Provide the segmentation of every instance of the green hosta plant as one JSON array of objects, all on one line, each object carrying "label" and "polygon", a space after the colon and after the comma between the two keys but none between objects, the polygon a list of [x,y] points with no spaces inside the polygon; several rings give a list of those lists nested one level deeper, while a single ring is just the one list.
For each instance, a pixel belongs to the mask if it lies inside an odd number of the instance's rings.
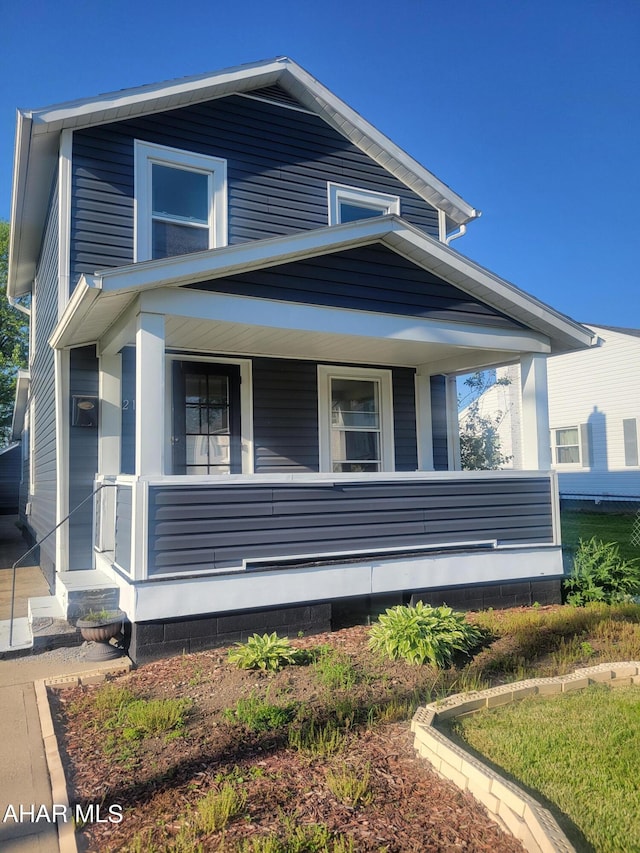
[{"label": "green hosta plant", "polygon": [[620,555],[618,545],[611,542],[605,543],[594,537],[588,540],[580,540],[574,559],[573,567],[570,575],[564,582],[567,603],[576,606],[582,606],[591,602],[618,603],[626,600],[632,596],[640,594],[640,563],[636,560],[625,560]]},{"label": "green hosta plant", "polygon": [[286,665],[299,662],[300,656],[299,652],[291,646],[290,641],[286,638],[278,637],[277,632],[262,635],[254,634],[244,643],[238,643],[228,652],[228,660],[242,669],[257,669],[274,672],[279,670]]},{"label": "green hosta plant", "polygon": [[372,626],[369,644],[372,649],[385,653],[391,659],[401,658],[412,664],[431,664],[438,667],[444,667],[450,664],[457,652],[467,653],[480,643],[482,636],[481,630],[466,621],[463,614],[455,612],[447,606],[433,607],[417,602],[415,606],[398,606],[388,609],[379,617],[379,621]]}]

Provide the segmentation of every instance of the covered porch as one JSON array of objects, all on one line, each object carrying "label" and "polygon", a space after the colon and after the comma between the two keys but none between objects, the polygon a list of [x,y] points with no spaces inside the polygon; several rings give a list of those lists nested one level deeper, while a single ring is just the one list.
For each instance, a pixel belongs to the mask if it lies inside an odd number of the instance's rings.
[{"label": "covered porch", "polygon": [[[81,349],[97,377],[96,461],[84,473],[98,488],[85,568],[97,567],[119,587],[121,606],[135,624],[362,597],[555,578],[562,574],[556,483],[550,471],[545,358],[553,349],[588,345],[587,331],[392,216],[376,220],[109,270],[80,280],[53,336],[63,411],[75,397],[74,360]],[[515,361],[521,365],[522,435],[526,472],[460,472],[456,376]],[[61,416],[67,471],[83,433]],[[59,571],[68,569],[64,533],[60,534]]]}]

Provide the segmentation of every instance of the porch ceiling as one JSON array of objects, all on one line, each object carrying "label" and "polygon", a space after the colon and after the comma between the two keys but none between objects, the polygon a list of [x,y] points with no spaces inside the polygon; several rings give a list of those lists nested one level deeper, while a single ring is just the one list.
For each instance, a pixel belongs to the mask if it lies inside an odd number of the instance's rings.
[{"label": "porch ceiling", "polygon": [[166,348],[206,353],[262,356],[396,366],[417,366],[422,364],[464,362],[473,367],[505,361],[505,353],[493,350],[465,349],[448,344],[377,338],[360,335],[334,334],[324,331],[313,332],[209,320],[197,320],[171,316],[166,319]]}]

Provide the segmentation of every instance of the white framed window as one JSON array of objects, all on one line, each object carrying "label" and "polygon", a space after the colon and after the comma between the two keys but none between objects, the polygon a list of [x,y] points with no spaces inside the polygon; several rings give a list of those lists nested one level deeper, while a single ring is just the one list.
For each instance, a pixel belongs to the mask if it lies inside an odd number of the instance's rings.
[{"label": "white framed window", "polygon": [[135,140],[135,221],[134,260],[139,261],[174,256],[227,245],[227,195],[226,160]]},{"label": "white framed window", "polygon": [[388,214],[400,215],[400,197],[330,182],[327,185],[328,195],[328,225],[335,225]]},{"label": "white framed window", "polygon": [[576,425],[552,430],[552,439],[553,458],[556,465],[581,465],[581,442],[580,427]]},{"label": "white framed window", "polygon": [[394,470],[393,402],[392,395],[392,375],[390,370],[318,365],[318,378],[319,439],[320,443],[320,470],[324,472],[341,473],[369,473]]}]

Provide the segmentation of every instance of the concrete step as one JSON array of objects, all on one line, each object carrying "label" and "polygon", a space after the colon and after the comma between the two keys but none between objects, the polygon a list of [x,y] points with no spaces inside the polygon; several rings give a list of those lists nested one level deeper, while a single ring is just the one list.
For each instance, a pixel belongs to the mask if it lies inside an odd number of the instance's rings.
[{"label": "concrete step", "polygon": [[66,615],[58,598],[51,596],[30,598],[28,602],[28,618],[33,639],[33,649],[36,651],[64,646],[72,646],[80,644],[82,640],[80,633],[75,627],[67,621]]},{"label": "concrete step", "polygon": [[23,654],[33,648],[33,639],[28,619],[28,617],[18,617],[13,620],[13,632],[10,644],[10,620],[0,620],[0,657],[5,658],[15,655]]},{"label": "concrete step", "polygon": [[59,573],[56,577],[56,597],[59,601],[67,620],[74,622],[90,611],[114,610],[119,608],[119,589],[110,578],[97,569],[65,572]]}]

